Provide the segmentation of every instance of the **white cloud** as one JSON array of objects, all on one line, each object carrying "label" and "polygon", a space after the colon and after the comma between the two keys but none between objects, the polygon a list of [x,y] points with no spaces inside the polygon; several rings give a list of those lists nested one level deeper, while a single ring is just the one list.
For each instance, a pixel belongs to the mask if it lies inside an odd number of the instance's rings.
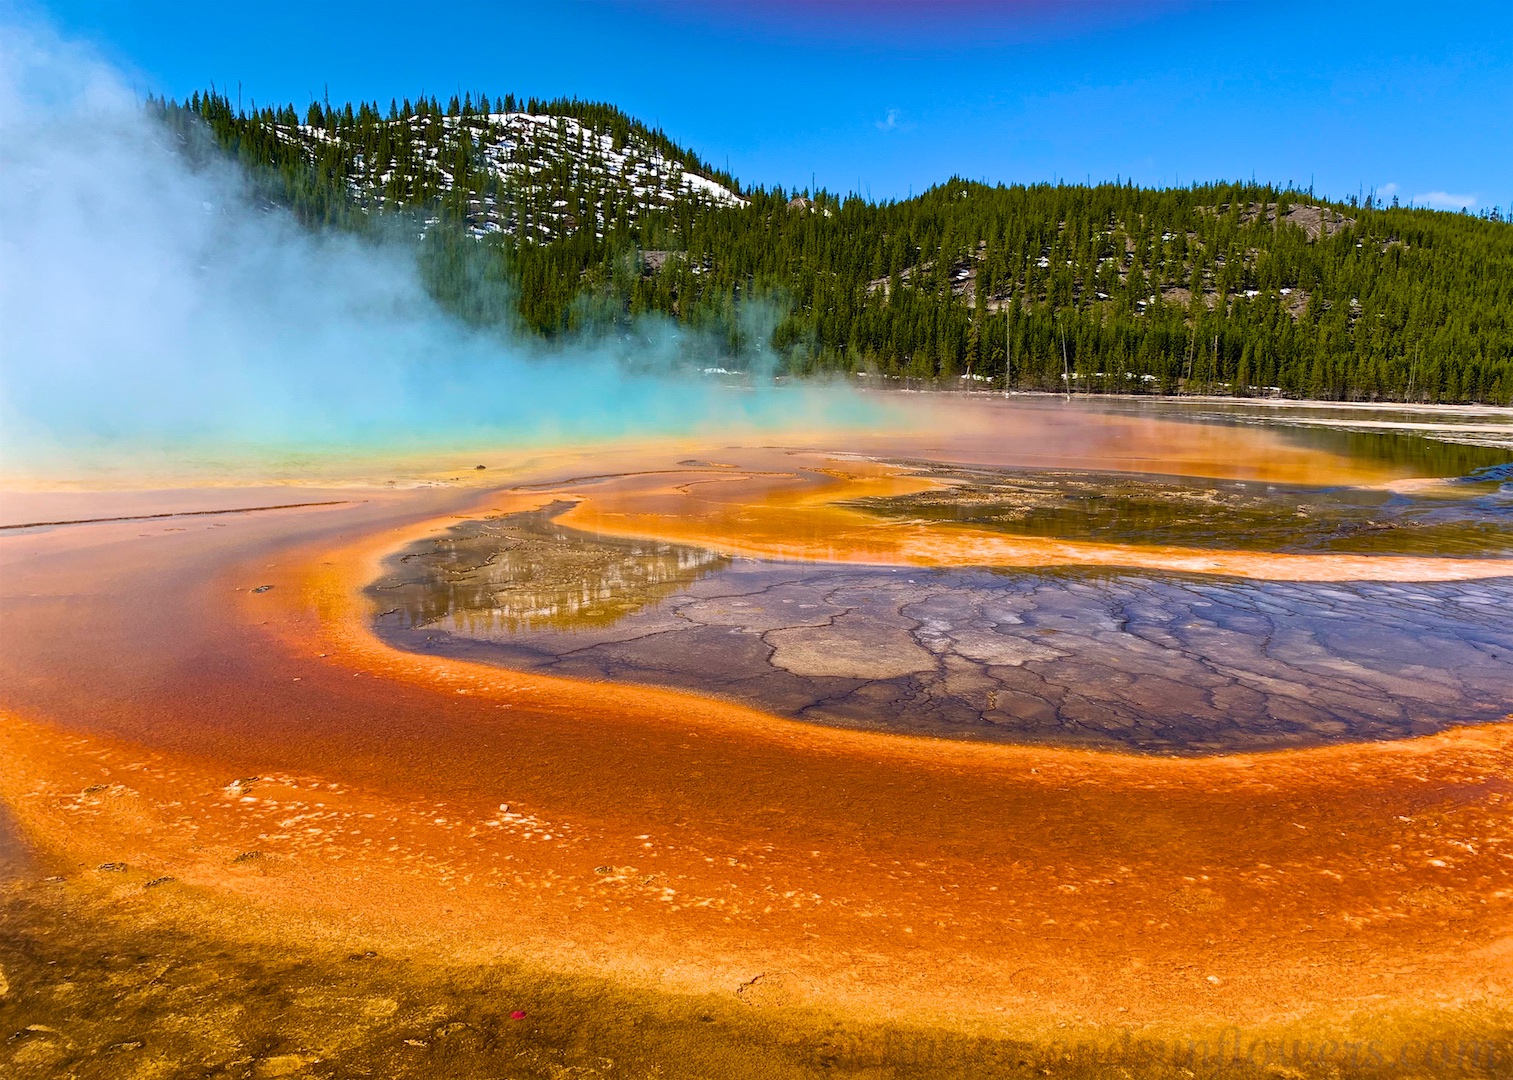
[{"label": "white cloud", "polygon": [[886,131],[897,130],[899,126],[900,110],[896,108],[889,108],[885,114],[885,118],[876,122],[876,126],[879,130]]},{"label": "white cloud", "polygon": [[1432,208],[1450,210],[1458,210],[1462,208],[1473,209],[1477,206],[1478,200],[1475,194],[1460,194],[1441,191],[1433,191],[1414,195],[1412,201],[1415,205],[1426,205]]},{"label": "white cloud", "polygon": [[1399,185],[1395,182],[1391,182],[1376,188],[1376,194],[1379,200],[1389,200],[1401,190]]}]

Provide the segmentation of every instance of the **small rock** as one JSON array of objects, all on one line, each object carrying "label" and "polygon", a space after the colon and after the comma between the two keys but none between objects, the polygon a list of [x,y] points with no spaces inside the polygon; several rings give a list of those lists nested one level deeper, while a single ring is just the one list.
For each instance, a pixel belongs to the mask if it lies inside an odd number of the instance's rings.
[{"label": "small rock", "polygon": [[107,1052],[126,1051],[131,1051],[140,1049],[145,1045],[143,1041],[138,1039],[132,1039],[107,1046]]},{"label": "small rock", "polygon": [[102,872],[125,872],[128,868],[126,863],[122,862],[107,862],[99,865],[97,869]]},{"label": "small rock", "polygon": [[174,882],[176,878],[169,876],[162,876],[144,883],[143,888],[148,889],[154,888],[169,883]]},{"label": "small rock", "polygon": [[521,1020],[525,1019],[527,1014],[523,1011],[519,1010],[511,1011],[511,1020]]},{"label": "small rock", "polygon": [[263,1077],[274,1077],[289,1076],[302,1070],[306,1065],[319,1060],[316,1055],[304,1053],[268,1056],[255,1064],[256,1075]]},{"label": "small rock", "polygon": [[252,589],[251,592],[258,594],[265,593],[271,590],[274,586],[270,584],[264,584]]},{"label": "small rock", "polygon": [[480,464],[475,466],[475,470],[485,470],[487,467],[484,465]]},{"label": "small rock", "polygon": [[243,852],[234,857],[233,862],[239,864],[257,860],[263,858],[262,852],[257,850],[253,850]]}]

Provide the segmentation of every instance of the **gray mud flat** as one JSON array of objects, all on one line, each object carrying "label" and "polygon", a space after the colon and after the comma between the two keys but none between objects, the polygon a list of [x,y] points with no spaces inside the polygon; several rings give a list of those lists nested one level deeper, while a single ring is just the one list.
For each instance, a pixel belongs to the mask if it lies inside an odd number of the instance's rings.
[{"label": "gray mud flat", "polygon": [[1159,754],[1203,754],[1409,737],[1455,725],[1503,719],[1513,705],[1513,579],[1431,584],[1283,583],[1146,573],[943,570],[730,560],[693,548],[592,536],[556,525],[548,511],[466,523],[397,556],[371,591],[381,610],[375,628],[397,647],[572,677],[660,685],[719,696],[807,722],[935,737],[1095,747]]}]

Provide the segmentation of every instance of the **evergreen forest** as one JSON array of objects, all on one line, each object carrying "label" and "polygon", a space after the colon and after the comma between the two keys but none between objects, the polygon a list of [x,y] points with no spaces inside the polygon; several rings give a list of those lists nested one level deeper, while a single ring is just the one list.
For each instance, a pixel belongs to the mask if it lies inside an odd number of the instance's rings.
[{"label": "evergreen forest", "polygon": [[1513,400],[1513,226],[1499,212],[1455,213],[1382,203],[1367,194],[1339,202],[1261,182],[1219,182],[1153,190],[1128,183],[990,185],[953,178],[909,199],[873,202],[853,194],[742,187],[733,177],[610,105],[475,95],[373,103],[243,108],[213,88],[182,103],[158,99],[148,105],[187,151],[225,153],[241,164],[260,196],[282,205],[311,227],[371,231],[398,228],[418,236],[423,282],[441,304],[472,323],[548,337],[585,330],[613,333],[654,312],[705,332],[725,364],[959,387],[1505,404]]}]

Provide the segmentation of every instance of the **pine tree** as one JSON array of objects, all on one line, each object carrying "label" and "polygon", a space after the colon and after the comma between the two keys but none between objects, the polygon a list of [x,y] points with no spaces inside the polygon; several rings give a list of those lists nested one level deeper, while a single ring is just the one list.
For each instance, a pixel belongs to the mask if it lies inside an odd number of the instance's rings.
[{"label": "pine tree", "polygon": [[[784,314],[769,342],[795,371],[862,367],[912,378],[949,377],[959,371],[1012,377],[1014,386],[1061,389],[1061,333],[1081,384],[1100,388],[1308,394],[1363,399],[1507,401],[1513,390],[1513,228],[1496,211],[1473,216],[1363,203],[1335,203],[1264,184],[1218,184],[1157,191],[1121,184],[991,187],[953,179],[908,200],[880,203],[810,191],[811,206],[793,210],[783,189],[744,191],[742,207],[715,204],[678,185],[690,173],[721,179],[693,154],[606,104],[463,96],[444,124],[434,97],[390,105],[386,121],[375,104],[306,107],[304,125],[334,134],[328,139],[303,133],[293,105],[242,112],[215,89],[194,93],[184,107],[165,101],[148,104],[171,125],[205,124],[232,156],[253,168],[260,187],[311,225],[368,230],[379,212],[412,213],[467,240],[437,248],[432,257],[457,266],[426,278],[438,298],[473,319],[487,302],[468,294],[467,252],[484,244],[514,281],[524,327],[549,335],[578,324],[584,311],[661,311],[745,347],[737,316],[746,296],[779,298]],[[594,137],[602,133],[635,166],[659,155],[667,164],[639,196],[626,178],[611,179]],[[555,127],[512,132],[478,119],[494,110],[553,116]],[[679,253],[653,267],[635,256],[644,249]]]}]

